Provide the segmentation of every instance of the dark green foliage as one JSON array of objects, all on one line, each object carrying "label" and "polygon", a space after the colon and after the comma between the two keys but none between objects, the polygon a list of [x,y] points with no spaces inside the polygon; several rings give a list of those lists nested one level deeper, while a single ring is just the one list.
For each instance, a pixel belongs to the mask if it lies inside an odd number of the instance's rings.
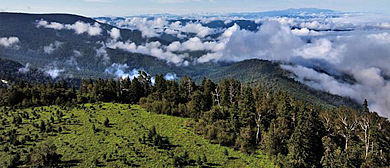
[{"label": "dark green foliage", "polygon": [[175,155],[173,159],[173,165],[176,167],[184,167],[188,165],[189,163],[189,156],[187,151],[186,151],[181,155]]},{"label": "dark green foliage", "polygon": [[16,155],[12,155],[10,162],[10,165],[7,167],[17,167],[20,162],[21,157],[19,153],[14,154]]},{"label": "dark green foliage", "polygon": [[321,166],[323,166],[325,168],[334,168],[343,167],[343,163],[342,159],[343,159],[341,148],[339,147],[335,144],[334,143],[330,137],[326,136],[322,138],[322,142],[324,147],[324,155],[321,160]]},{"label": "dark green foliage", "polygon": [[203,159],[203,163],[207,163],[208,162],[207,158],[205,154],[203,154],[202,161]]},{"label": "dark green foliage", "polygon": [[93,123],[92,128],[93,132],[96,133],[97,131],[97,130],[94,124]]},{"label": "dark green foliage", "polygon": [[224,154],[225,156],[229,156],[228,150],[226,149],[224,149]]},{"label": "dark green foliage", "polygon": [[28,165],[32,166],[33,167],[51,167],[56,165],[60,160],[62,156],[58,154],[57,154],[56,150],[57,150],[56,146],[52,143],[45,143],[41,145],[33,149],[33,150],[28,156]]},{"label": "dark green foliage", "polygon": [[290,161],[291,166],[296,167],[310,167],[314,165],[318,167],[322,156],[322,151],[323,149],[321,140],[323,136],[324,129],[318,117],[318,113],[313,110],[304,109],[304,111],[299,111],[298,116],[298,123],[293,133],[292,134],[288,144],[288,151],[289,149],[288,157]]},{"label": "dark green foliage", "polygon": [[47,129],[46,130],[46,125],[44,121],[40,121],[42,122],[40,123],[39,128],[41,132],[45,132]]},{"label": "dark green foliage", "polygon": [[150,142],[152,142],[154,137],[158,134],[157,133],[155,126],[154,125],[150,131],[149,129],[148,138]]},{"label": "dark green foliage", "polygon": [[199,156],[197,160],[197,162],[198,166],[202,166],[203,164],[203,162],[200,156]]},{"label": "dark green foliage", "polygon": [[[150,144],[159,148],[162,149],[170,145],[170,143],[166,137],[164,137],[157,133],[155,126],[153,126],[151,130],[149,130],[148,136],[148,140]],[[142,141],[144,143],[145,143],[143,139]],[[144,137],[143,137],[144,139],[146,138]]]},{"label": "dark green foliage", "polygon": [[104,122],[104,126],[107,127],[111,126],[110,125],[110,122],[108,118],[106,118]]}]

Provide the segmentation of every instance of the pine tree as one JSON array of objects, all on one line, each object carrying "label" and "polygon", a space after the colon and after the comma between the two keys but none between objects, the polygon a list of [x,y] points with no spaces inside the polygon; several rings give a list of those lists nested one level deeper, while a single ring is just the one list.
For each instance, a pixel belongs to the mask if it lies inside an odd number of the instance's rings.
[{"label": "pine tree", "polygon": [[363,114],[369,113],[368,103],[366,99],[365,99],[363,103]]},{"label": "pine tree", "polygon": [[240,112],[239,116],[240,118],[241,126],[245,127],[247,126],[251,128],[255,128],[256,111],[254,99],[252,89],[249,87],[245,87],[244,90],[242,102],[240,104]]},{"label": "pine tree", "polygon": [[335,144],[333,143],[331,138],[327,136],[326,136],[322,138],[322,142],[324,147],[324,155],[321,160],[321,165],[325,168],[336,168],[343,167],[342,158],[342,152],[340,148]]},{"label": "pine tree", "polygon": [[319,120],[317,112],[312,110],[307,110],[300,113],[298,119],[298,124],[295,129],[288,144],[288,152],[289,150],[288,157],[289,161],[292,167],[309,167],[314,166],[318,167],[322,156],[322,152],[323,148],[321,139],[323,135],[323,128]]}]

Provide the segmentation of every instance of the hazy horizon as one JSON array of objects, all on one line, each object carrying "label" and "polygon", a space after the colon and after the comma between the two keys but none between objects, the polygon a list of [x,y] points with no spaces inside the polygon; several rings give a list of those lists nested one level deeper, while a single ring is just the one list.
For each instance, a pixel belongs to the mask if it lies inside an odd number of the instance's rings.
[{"label": "hazy horizon", "polygon": [[243,12],[261,12],[277,10],[283,10],[291,8],[310,8],[327,9],[346,12],[379,12],[388,13],[388,9],[390,6],[390,1],[383,0],[373,1],[360,0],[356,1],[350,0],[346,0],[341,2],[334,0],[319,1],[299,0],[298,1],[286,0],[278,2],[267,0],[260,1],[250,0],[241,1],[227,0],[222,2],[221,0],[148,0],[139,2],[135,1],[105,0],[68,0],[50,1],[46,0],[36,1],[19,0],[11,1],[0,0],[1,5],[0,9],[1,12],[45,13],[69,13],[87,16],[123,16],[134,15],[157,14],[176,14],[180,15],[191,14],[205,14],[209,13],[216,14]]}]

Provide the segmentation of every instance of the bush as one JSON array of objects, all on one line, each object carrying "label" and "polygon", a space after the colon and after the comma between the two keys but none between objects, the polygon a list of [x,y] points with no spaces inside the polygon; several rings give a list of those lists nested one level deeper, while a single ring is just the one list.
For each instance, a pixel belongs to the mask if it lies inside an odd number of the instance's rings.
[{"label": "bush", "polygon": [[104,125],[105,127],[109,127],[110,123],[109,125],[109,119],[107,117],[105,121],[104,120]]},{"label": "bush", "polygon": [[57,154],[56,149],[57,149],[55,145],[53,143],[49,142],[47,143],[42,144],[34,149],[33,150],[27,157],[28,159],[28,165],[34,167],[49,167],[56,166],[62,156],[62,155]]}]

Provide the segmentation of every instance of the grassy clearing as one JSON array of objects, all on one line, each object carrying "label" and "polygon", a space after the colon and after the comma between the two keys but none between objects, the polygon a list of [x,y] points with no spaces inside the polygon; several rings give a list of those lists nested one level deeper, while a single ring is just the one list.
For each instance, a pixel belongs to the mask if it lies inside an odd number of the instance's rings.
[{"label": "grassy clearing", "polygon": [[[19,151],[21,154],[21,161],[26,160],[26,157],[30,150],[40,143],[51,141],[57,146],[57,152],[63,155],[60,166],[69,167],[152,167],[174,167],[174,156],[183,155],[186,150],[189,156],[189,162],[188,167],[201,167],[198,162],[199,158],[203,161],[202,167],[274,167],[265,155],[259,154],[249,156],[234,150],[215,144],[211,144],[201,136],[194,134],[191,127],[187,127],[186,124],[191,119],[148,113],[137,105],[130,106],[123,104],[103,103],[105,104],[86,104],[82,107],[78,107],[70,110],[61,109],[56,106],[31,108],[8,113],[10,115],[4,115],[9,124],[2,128],[0,132],[6,132],[12,129],[17,129],[18,138],[27,135],[38,138],[24,143],[21,145],[14,146],[7,143],[2,143],[0,149],[0,160],[7,160],[7,153],[3,150],[5,146],[9,146],[12,152]],[[54,123],[52,124],[55,130],[61,127],[62,131],[59,133],[41,133],[32,123],[38,123],[42,121],[49,122],[51,117],[61,111],[64,114],[60,122],[58,117],[54,117]],[[149,142],[143,143],[143,137],[148,138],[149,131],[154,125],[158,134],[169,140],[169,144],[161,149]],[[26,112],[30,115],[29,119],[23,119],[23,123],[18,127],[12,124],[11,125],[12,117]],[[33,117],[33,111],[39,111],[40,116]],[[104,122],[108,117],[109,123],[109,127],[104,126]],[[208,159],[205,163],[204,155]]]}]

